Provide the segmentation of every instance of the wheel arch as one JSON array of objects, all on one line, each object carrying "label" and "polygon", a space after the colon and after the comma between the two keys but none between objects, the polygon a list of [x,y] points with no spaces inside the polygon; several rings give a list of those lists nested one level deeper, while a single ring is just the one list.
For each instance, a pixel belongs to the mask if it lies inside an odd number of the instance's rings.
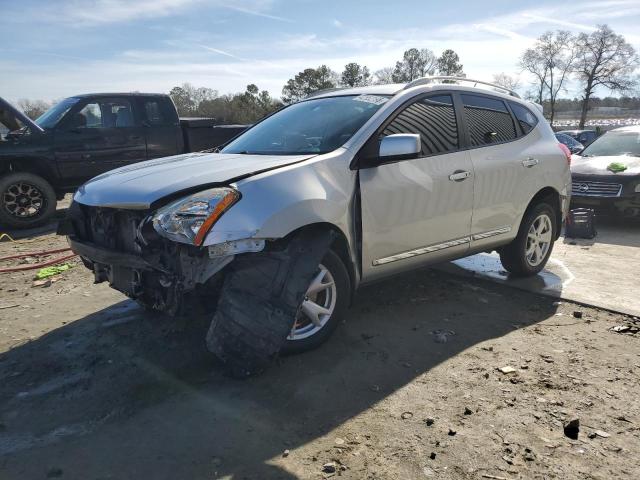
[{"label": "wheel arch", "polygon": [[2,159],[0,162],[0,175],[4,175],[16,172],[30,173],[40,176],[55,188],[57,175],[54,168],[47,159],[36,157],[28,157]]},{"label": "wheel arch", "polygon": [[532,208],[539,203],[544,202],[552,206],[556,215],[556,240],[560,235],[563,222],[560,194],[554,187],[545,187],[540,190],[533,196],[528,205],[525,214]]},{"label": "wheel arch", "polygon": [[346,235],[337,225],[327,222],[316,222],[299,227],[285,235],[281,240],[285,242],[302,231],[332,231],[333,237],[330,248],[335,253],[339,256],[346,268],[349,275],[351,286],[352,298],[355,291],[358,281],[356,265],[351,253],[348,240]]}]

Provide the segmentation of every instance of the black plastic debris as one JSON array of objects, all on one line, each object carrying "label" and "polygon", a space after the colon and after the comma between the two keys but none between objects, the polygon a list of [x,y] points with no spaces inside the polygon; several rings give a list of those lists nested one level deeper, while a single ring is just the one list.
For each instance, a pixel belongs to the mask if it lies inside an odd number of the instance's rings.
[{"label": "black plastic debris", "polygon": [[565,236],[569,238],[578,238],[591,239],[596,237],[597,233],[595,223],[595,213],[593,209],[583,208],[578,208],[570,211],[567,217],[565,228]]}]

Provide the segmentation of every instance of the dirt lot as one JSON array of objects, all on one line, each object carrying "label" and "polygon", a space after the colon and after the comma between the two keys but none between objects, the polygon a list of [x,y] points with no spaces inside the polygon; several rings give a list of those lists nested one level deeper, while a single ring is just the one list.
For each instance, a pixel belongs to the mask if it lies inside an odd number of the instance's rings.
[{"label": "dirt lot", "polygon": [[[78,265],[49,286],[32,287],[33,273],[0,274],[0,479],[214,479],[307,479],[334,477],[361,479],[435,478],[442,479],[583,479],[640,478],[640,401],[640,334],[614,333],[610,328],[619,325],[637,326],[635,319],[567,303],[483,281],[427,269],[368,287],[360,292],[345,322],[326,346],[309,354],[283,358],[263,376],[245,381],[224,379],[203,344],[208,319],[195,317],[184,323],[146,313],[106,285],[92,285],[91,273]],[[64,240],[43,234],[32,240],[0,244],[0,255],[64,246]],[[563,424],[574,417],[581,422],[577,440],[564,435]],[[513,367],[513,373],[500,373],[499,367]]]}]

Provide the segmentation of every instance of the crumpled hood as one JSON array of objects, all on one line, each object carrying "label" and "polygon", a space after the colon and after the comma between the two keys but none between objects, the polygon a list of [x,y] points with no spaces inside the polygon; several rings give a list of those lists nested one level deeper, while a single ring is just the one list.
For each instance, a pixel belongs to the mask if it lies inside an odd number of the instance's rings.
[{"label": "crumpled hood", "polygon": [[32,132],[37,133],[43,132],[42,128],[36,124],[27,116],[8,102],[0,97],[0,123],[10,130],[16,130],[20,128],[18,121],[25,125],[30,127]]},{"label": "crumpled hood", "polygon": [[161,158],[142,162],[119,168],[93,178],[79,188],[73,200],[86,205],[116,208],[139,209],[148,209],[154,202],[175,193],[200,187],[204,189],[211,185],[222,184],[269,170],[305,160],[315,155],[288,155],[284,156],[205,153],[199,152]]},{"label": "crumpled hood", "polygon": [[631,156],[627,155],[609,156],[583,157],[578,155],[572,155],[571,173],[594,175],[614,175],[607,167],[612,163],[620,163],[628,167],[625,171],[617,173],[615,175],[640,175],[640,157]]}]

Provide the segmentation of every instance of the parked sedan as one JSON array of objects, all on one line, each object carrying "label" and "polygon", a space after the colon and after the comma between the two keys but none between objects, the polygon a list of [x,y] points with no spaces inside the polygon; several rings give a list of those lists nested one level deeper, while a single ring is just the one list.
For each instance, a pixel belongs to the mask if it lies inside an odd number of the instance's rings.
[{"label": "parked sedan", "polygon": [[609,131],[584,149],[579,155],[573,155],[571,168],[573,185],[572,190],[572,206],[594,208],[601,211],[635,217],[640,217],[640,126],[619,128]]},{"label": "parked sedan", "polygon": [[581,152],[585,148],[584,145],[579,142],[572,137],[568,135],[561,133],[556,133],[555,135],[557,140],[568,148],[572,154],[576,154]]},{"label": "parked sedan", "polygon": [[595,141],[598,137],[598,132],[595,130],[563,130],[563,131],[556,132],[570,136],[585,146],[586,146]]}]

